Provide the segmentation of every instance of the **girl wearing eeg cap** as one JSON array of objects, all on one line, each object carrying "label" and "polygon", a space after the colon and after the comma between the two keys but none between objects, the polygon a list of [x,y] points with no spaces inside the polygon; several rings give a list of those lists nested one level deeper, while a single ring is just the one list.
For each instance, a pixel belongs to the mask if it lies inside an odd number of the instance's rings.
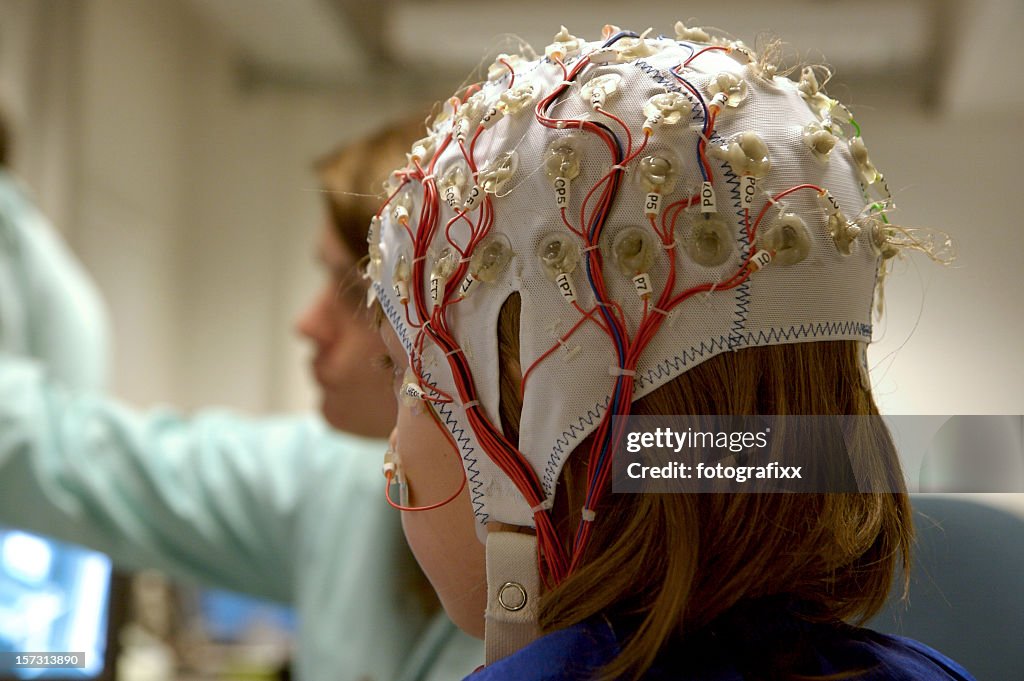
[{"label": "girl wearing eeg cap", "polygon": [[369,274],[382,312],[401,407],[384,475],[399,488],[405,535],[455,623],[485,639],[488,663],[473,679],[965,679],[971,675],[939,653],[913,640],[885,636],[845,623],[866,621],[884,602],[898,562],[905,570],[912,536],[910,510],[892,440],[878,419],[852,419],[851,454],[863,493],[611,494],[609,478],[623,434],[615,415],[878,415],[862,366],[876,284],[887,260],[915,242],[883,215],[888,192],[847,109],[822,93],[814,69],[804,69],[798,82],[777,75],[774,63],[744,47],[677,24],[675,38],[640,36],[608,27],[603,42],[585,42],[563,28],[539,60],[502,54],[484,80],[451,98],[391,182],[391,196],[371,225]]}]

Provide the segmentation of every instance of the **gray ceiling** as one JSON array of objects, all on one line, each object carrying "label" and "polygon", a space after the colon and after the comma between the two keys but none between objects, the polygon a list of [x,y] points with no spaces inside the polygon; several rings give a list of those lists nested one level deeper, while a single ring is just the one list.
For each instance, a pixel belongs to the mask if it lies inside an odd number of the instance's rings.
[{"label": "gray ceiling", "polygon": [[757,29],[784,40],[801,63],[829,63],[847,85],[896,83],[928,106],[951,110],[970,108],[972,100],[990,108],[1024,104],[1024,82],[1016,67],[1024,58],[1017,36],[1024,27],[1024,3],[1014,0],[981,0],[967,4],[948,0],[860,0],[854,3],[831,0],[778,0],[774,2],[698,0],[684,3],[686,16],[679,15],[680,2],[650,1],[625,8],[619,0],[591,0],[581,3],[524,0],[486,3],[475,0],[386,0],[375,2],[352,0],[186,0],[196,13],[228,34],[238,46],[251,81],[264,86],[298,86],[325,89],[372,84],[413,88],[420,94],[440,96],[474,69],[483,54],[509,50],[519,37],[536,46],[544,46],[562,22],[578,35],[596,36],[606,21],[639,30],[650,27],[670,35],[675,21],[734,29],[749,45],[758,43]]}]

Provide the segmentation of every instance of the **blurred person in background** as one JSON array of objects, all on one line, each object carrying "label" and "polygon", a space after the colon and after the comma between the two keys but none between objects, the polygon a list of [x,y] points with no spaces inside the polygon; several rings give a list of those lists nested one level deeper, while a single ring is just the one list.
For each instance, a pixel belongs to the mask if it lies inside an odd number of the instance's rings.
[{"label": "blurred person in background", "polygon": [[297,673],[302,679],[447,679],[483,660],[480,643],[458,632],[441,610],[403,542],[398,521],[381,499],[380,459],[395,412],[389,373],[374,360],[385,351],[365,312],[366,286],[355,266],[367,254],[366,227],[379,204],[378,189],[387,171],[399,164],[422,124],[419,120],[396,125],[322,158],[315,166],[327,201],[327,214],[319,236],[318,257],[328,277],[296,327],[314,346],[312,369],[322,394],[321,411],[330,428],[313,416],[252,418],[208,409],[188,419],[166,410],[137,411],[101,394],[107,361],[107,329],[103,305],[91,281],[7,169],[8,134],[0,134],[4,158],[0,182],[0,522],[102,550],[122,567],[154,567],[178,577],[294,605],[298,618]]}]

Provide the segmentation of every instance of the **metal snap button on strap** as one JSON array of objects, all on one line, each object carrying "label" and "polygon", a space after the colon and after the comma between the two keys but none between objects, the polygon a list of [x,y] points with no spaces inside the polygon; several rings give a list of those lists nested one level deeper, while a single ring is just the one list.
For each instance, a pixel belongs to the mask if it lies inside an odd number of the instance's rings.
[{"label": "metal snap button on strap", "polygon": [[525,588],[519,583],[509,581],[503,584],[500,589],[498,595],[498,602],[507,611],[514,612],[522,609],[527,604],[527,594]]}]

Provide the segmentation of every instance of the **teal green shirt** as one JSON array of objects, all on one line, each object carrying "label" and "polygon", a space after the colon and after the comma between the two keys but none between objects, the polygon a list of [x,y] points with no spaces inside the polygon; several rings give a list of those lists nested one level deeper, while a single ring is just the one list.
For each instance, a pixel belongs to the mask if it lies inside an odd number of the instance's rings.
[{"label": "teal green shirt", "polygon": [[102,305],[93,287],[56,235],[9,175],[0,172],[0,478],[0,522],[99,549],[126,567],[156,567],[174,576],[293,604],[299,621],[296,661],[300,678],[308,680],[460,679],[482,661],[482,644],[461,634],[443,615],[431,618],[412,588],[415,567],[401,534],[398,515],[382,499],[384,484],[380,469],[385,443],[337,433],[312,416],[252,419],[212,410],[187,419],[169,411],[139,412],[100,395],[106,340]]},{"label": "teal green shirt", "polygon": [[103,387],[107,378],[109,338],[105,308],[94,285],[51,225],[36,208],[22,185],[9,173],[0,166],[0,350],[39,358],[58,379],[77,388],[95,389]]}]

